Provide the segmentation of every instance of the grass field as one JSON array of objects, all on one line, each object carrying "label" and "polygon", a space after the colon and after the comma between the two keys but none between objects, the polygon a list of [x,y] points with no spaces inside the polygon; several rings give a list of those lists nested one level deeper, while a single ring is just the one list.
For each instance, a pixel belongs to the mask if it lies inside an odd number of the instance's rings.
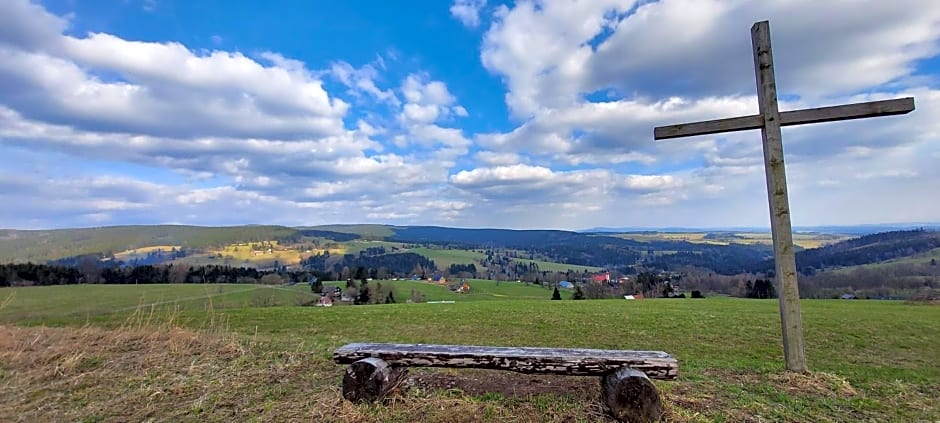
[{"label": "grass field", "polygon": [[153,307],[159,310],[195,310],[204,311],[210,308],[226,308],[294,305],[301,301],[307,301],[315,299],[308,289],[303,290],[298,287],[275,287],[260,285],[234,284],[156,284],[152,285],[83,285],[17,288],[0,288],[0,304],[7,303],[0,311],[0,322],[10,323],[54,319],[60,322],[75,321],[115,314],[120,315]]},{"label": "grass field", "polygon": [[[518,296],[549,297],[550,290],[520,284],[471,281],[474,293],[464,296],[424,282],[398,281],[404,289],[424,289],[464,300],[449,304],[403,304],[317,308],[286,305],[273,307],[207,307],[208,297],[218,286],[91,286],[0,289],[0,358],[0,421],[27,420],[113,421],[120,420],[228,421],[233,420],[384,421],[605,421],[597,400],[597,381],[592,378],[523,376],[507,372],[415,369],[412,374],[417,382],[409,392],[385,405],[353,405],[340,400],[339,387],[343,369],[330,361],[331,350],[345,343],[361,341],[547,346],[664,350],[680,360],[680,378],[675,382],[655,382],[663,394],[668,421],[691,422],[740,421],[934,421],[940,419],[940,360],[940,306],[899,302],[803,300],[803,316],[811,374],[783,372],[777,301],[732,299],[555,301],[522,299]],[[219,305],[227,294],[235,298],[262,290],[283,291],[286,299],[304,293],[305,285],[281,289],[227,284],[212,300]],[[166,300],[157,316],[171,323],[141,323],[143,314],[133,306]],[[44,324],[66,329],[35,327]]]},{"label": "grass field", "polygon": [[422,247],[408,250],[406,251],[422,255],[435,262],[438,269],[447,269],[453,264],[472,264],[476,263],[479,267],[479,260],[485,258],[485,254],[474,251],[465,250],[435,249]]},{"label": "grass field", "polygon": [[[0,322],[12,323],[53,321],[60,323],[113,314],[123,315],[141,308],[149,310],[152,306],[161,312],[169,310],[178,311],[241,308],[272,306],[292,306],[315,299],[308,285],[274,286],[239,284],[151,284],[145,285],[81,285],[21,288],[0,288],[0,303],[8,302],[0,311]],[[422,281],[371,281],[372,285],[381,283],[394,289],[396,298],[404,303],[408,298],[412,289],[423,293],[427,301],[481,301],[515,299],[549,299],[552,291],[537,285],[509,282],[468,279],[471,289],[470,293],[454,293],[444,285]],[[325,285],[345,287],[345,282],[326,282]]]},{"label": "grass field", "polygon": [[119,260],[129,260],[135,258],[143,258],[149,253],[157,251],[162,252],[169,252],[176,248],[182,248],[178,245],[162,245],[160,246],[156,246],[144,247],[120,252],[114,254],[115,258]]},{"label": "grass field", "polygon": [[592,272],[601,270],[600,267],[577,265],[558,263],[535,260],[519,259],[515,259],[514,262],[525,264],[532,262],[536,263],[541,271],[565,272],[569,270],[576,271],[585,271]]},{"label": "grass field", "polygon": [[[476,264],[479,268],[479,261],[487,256],[477,251],[461,250],[437,249],[423,248],[415,248],[407,251],[423,255],[434,261],[439,269],[447,269],[453,264]],[[583,271],[596,271],[602,269],[598,267],[566,264],[550,262],[538,260],[514,259],[515,262],[526,264],[532,262],[536,263],[541,271],[547,271],[564,272],[568,270]]]}]

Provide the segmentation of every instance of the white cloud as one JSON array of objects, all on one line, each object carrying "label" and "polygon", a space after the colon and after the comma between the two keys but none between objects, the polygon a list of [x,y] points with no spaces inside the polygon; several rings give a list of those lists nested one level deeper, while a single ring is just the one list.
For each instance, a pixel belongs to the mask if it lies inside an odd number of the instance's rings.
[{"label": "white cloud", "polygon": [[[391,89],[382,90],[378,88],[375,81],[379,77],[379,72],[371,64],[367,64],[357,69],[348,63],[340,61],[333,64],[331,68],[331,74],[352,90],[353,93],[365,93],[380,101],[396,106],[400,105],[400,101]],[[384,61],[379,57],[375,63],[380,67],[384,67]]]},{"label": "white cloud", "polygon": [[480,23],[480,12],[486,4],[486,0],[455,0],[453,5],[450,8],[451,15],[458,19],[467,27],[477,27]]},{"label": "white cloud", "polygon": [[[508,130],[476,133],[469,128],[499,128],[485,102],[454,96],[468,91],[449,75],[434,75],[415,69],[407,51],[390,50],[358,67],[337,58],[321,71],[275,52],[202,51],[171,41],[133,41],[114,34],[68,32],[71,21],[24,0],[0,1],[0,153],[6,160],[0,174],[0,202],[19,204],[29,215],[0,210],[0,226],[32,227],[171,222],[206,224],[271,223],[303,225],[342,222],[572,228],[643,225],[726,226],[766,225],[768,220],[760,138],[756,131],[653,142],[653,126],[757,113],[748,27],[756,19],[771,18],[782,110],[914,95],[918,110],[906,116],[785,128],[784,143],[795,225],[937,219],[939,183],[940,96],[935,71],[922,72],[920,61],[936,55],[940,38],[940,7],[929,1],[861,2],[663,0],[659,2],[522,0],[511,6],[496,6],[482,43],[480,62],[506,85],[505,100],[514,121]],[[479,25],[483,1],[456,1],[452,14],[469,26]],[[473,117],[460,102],[473,105]]]},{"label": "white cloud", "polygon": [[403,117],[408,120],[418,123],[431,123],[437,120],[440,114],[440,110],[438,106],[432,104],[424,105],[409,103],[404,106],[403,111]]},{"label": "white cloud", "polygon": [[401,90],[407,102],[411,104],[441,106],[455,105],[456,99],[449,91],[445,83],[435,80],[430,80],[429,76],[425,74],[410,74],[405,80],[402,85]]},{"label": "white cloud", "polygon": [[523,163],[526,161],[519,154],[513,153],[504,153],[489,151],[479,151],[474,156],[476,162],[486,166],[505,166]]},{"label": "white cloud", "polygon": [[640,193],[664,192],[681,186],[682,182],[678,177],[670,175],[620,175],[610,171],[597,169],[568,171],[554,171],[545,167],[520,164],[462,170],[450,177],[451,184],[461,189],[474,192],[486,198],[502,198],[511,202],[553,199],[562,200],[573,195],[584,196],[600,201],[606,201],[605,196],[617,197]]},{"label": "white cloud", "polygon": [[[347,106],[342,100],[329,97],[319,82],[299,72],[276,67],[266,67],[237,53],[214,52],[208,56],[197,56],[178,44],[127,42],[108,35],[99,34],[83,40],[69,39],[66,43],[74,57],[61,58],[39,53],[0,47],[0,76],[6,83],[0,83],[0,95],[8,105],[26,117],[96,131],[146,134],[160,136],[197,135],[222,136],[271,136],[291,138],[339,134],[342,130]],[[79,63],[123,75],[125,81],[106,81],[87,72]]]},{"label": "white cloud", "polygon": [[467,110],[463,107],[458,105],[452,108],[451,109],[452,113],[457,116],[460,117],[465,117],[469,116],[469,114]]},{"label": "white cloud", "polygon": [[940,35],[940,6],[929,0],[906,0],[900,2],[830,2],[823,4],[812,0],[763,2],[751,1],[727,2],[715,0],[668,0],[640,4],[633,13],[626,13],[637,4],[632,1],[601,1],[578,3],[547,1],[521,1],[512,8],[501,6],[485,37],[481,56],[484,66],[504,77],[508,87],[507,102],[516,117],[530,117],[541,109],[563,107],[578,103],[588,94],[612,89],[628,98],[665,98],[671,96],[724,96],[754,93],[753,66],[748,28],[752,22],[768,18],[772,23],[777,78],[781,92],[812,98],[850,94],[869,87],[910,78],[917,60],[937,54]]},{"label": "white cloud", "polygon": [[0,10],[0,45],[5,45],[17,48],[39,50],[57,44],[63,31],[68,27],[69,23],[67,19],[52,14],[46,11],[42,6],[34,4],[28,0],[6,0]]}]

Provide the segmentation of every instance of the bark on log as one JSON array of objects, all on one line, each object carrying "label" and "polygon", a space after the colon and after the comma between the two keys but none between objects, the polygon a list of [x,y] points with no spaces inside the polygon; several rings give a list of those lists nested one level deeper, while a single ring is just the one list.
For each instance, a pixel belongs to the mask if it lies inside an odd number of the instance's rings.
[{"label": "bark on log", "polygon": [[377,358],[371,357],[354,362],[347,368],[343,381],[343,398],[353,402],[373,402],[382,399],[401,385],[407,374],[407,368],[389,366],[386,362]]},{"label": "bark on log", "polygon": [[630,368],[623,368],[602,377],[602,399],[612,416],[622,422],[637,423],[655,422],[661,419],[663,411],[661,399],[656,388],[644,372]]}]

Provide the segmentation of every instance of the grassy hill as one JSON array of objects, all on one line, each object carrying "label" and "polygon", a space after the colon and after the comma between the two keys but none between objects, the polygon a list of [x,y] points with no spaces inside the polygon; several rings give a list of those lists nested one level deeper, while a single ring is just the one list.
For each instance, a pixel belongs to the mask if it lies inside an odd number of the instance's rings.
[{"label": "grassy hill", "polygon": [[[41,231],[0,230],[0,262],[39,263],[86,254],[98,256],[114,254],[121,260],[142,259],[138,264],[161,264],[173,259],[185,265],[225,265],[267,268],[275,265],[295,265],[311,255],[328,249],[332,255],[352,254],[357,257],[364,250],[381,246],[388,253],[411,251],[433,260],[442,272],[454,264],[476,264],[481,271],[482,248],[510,253],[515,263],[527,264],[530,260],[513,257],[538,257],[539,269],[545,271],[620,269],[639,264],[656,270],[675,271],[692,268],[706,269],[720,275],[767,272],[772,269],[772,254],[766,234],[739,232],[670,233],[644,232],[614,236],[549,230],[468,229],[418,226],[402,227],[379,225],[333,225],[310,228],[289,228],[278,226],[206,227],[162,225],[158,226],[129,226]],[[868,235],[832,243],[844,236],[821,234],[797,234],[797,242],[825,246],[797,252],[798,269],[805,273],[827,269],[911,258],[940,247],[940,232],[922,231],[899,231]],[[272,251],[259,255],[237,245],[261,240],[278,246]],[[150,251],[170,248],[183,248],[186,256],[146,257]],[[335,263],[338,258],[327,264],[316,264],[323,270]],[[516,272],[507,267],[495,271],[509,274]],[[76,265],[81,260],[69,259],[66,264]],[[351,266],[370,266],[348,260]],[[366,257],[378,254],[371,250]]]},{"label": "grassy hill", "polygon": [[936,231],[913,230],[879,233],[855,238],[820,248],[802,251],[796,254],[797,265],[799,269],[811,268],[820,269],[827,267],[841,267],[876,263],[915,257],[940,247],[940,232]]},{"label": "grassy hill", "polygon": [[[0,310],[7,325],[0,325],[0,361],[4,383],[0,390],[0,421],[218,420],[249,419],[276,421],[549,421],[603,421],[596,378],[536,376],[482,370],[414,369],[415,384],[409,392],[383,405],[353,405],[339,398],[339,385],[344,369],[331,361],[331,352],[344,343],[361,341],[544,346],[666,350],[680,361],[680,379],[671,382],[655,381],[662,393],[668,422],[750,421],[932,421],[940,419],[940,367],[934,352],[940,350],[940,307],[888,301],[806,300],[802,305],[811,374],[783,372],[777,301],[713,298],[702,300],[640,300],[557,301],[505,298],[497,300],[459,301],[452,304],[402,304],[321,308],[286,305],[215,308],[188,298],[193,292],[171,293],[180,286],[135,286],[111,294],[74,287],[0,289],[0,299],[13,297]],[[180,295],[180,309],[169,303],[154,313],[133,308],[136,303]],[[105,294],[116,297],[96,312],[83,313],[81,305]],[[479,290],[533,288],[518,284],[495,284]],[[26,317],[6,310],[42,307]],[[284,288],[289,297],[302,287]],[[26,327],[41,324],[59,327]]]},{"label": "grassy hill", "polygon": [[453,264],[469,264],[478,263],[480,259],[486,258],[484,254],[475,251],[455,249],[445,249],[420,247],[408,250],[409,251],[425,256],[434,261],[438,268],[446,270]]},{"label": "grassy hill", "polygon": [[[0,288],[0,312],[0,322],[28,321],[35,319],[81,319],[121,312],[131,312],[138,308],[176,311],[278,306],[294,306],[312,301],[316,298],[305,283],[292,286],[273,286],[242,284],[157,284],[135,285],[89,285],[80,285],[20,288]],[[456,293],[449,290],[447,286],[425,281],[387,280],[369,282],[374,285],[379,283],[394,289],[396,298],[405,303],[413,289],[422,293],[427,301],[455,301],[459,302],[516,299],[549,299],[553,291],[533,284],[466,279],[471,288],[470,294]],[[325,282],[326,286],[345,287],[345,282]]]},{"label": "grassy hill", "polygon": [[45,262],[50,260],[79,255],[100,253],[109,254],[140,248],[165,245],[181,246],[195,248],[218,247],[239,242],[274,240],[295,234],[295,229],[278,226],[254,226],[208,227],[173,225],[158,225],[154,226],[119,226],[92,228],[48,230],[0,230],[0,262]]}]

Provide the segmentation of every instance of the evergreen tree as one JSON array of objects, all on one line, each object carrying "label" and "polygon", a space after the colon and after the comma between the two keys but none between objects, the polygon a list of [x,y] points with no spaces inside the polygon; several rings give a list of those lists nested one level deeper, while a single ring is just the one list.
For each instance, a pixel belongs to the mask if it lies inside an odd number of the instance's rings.
[{"label": "evergreen tree", "polygon": [[560,293],[557,287],[555,287],[554,290],[551,300],[560,300],[562,299],[560,295]]},{"label": "evergreen tree", "polygon": [[353,303],[361,305],[365,305],[369,304],[370,300],[370,290],[367,282],[364,280],[359,289],[359,294]]}]

